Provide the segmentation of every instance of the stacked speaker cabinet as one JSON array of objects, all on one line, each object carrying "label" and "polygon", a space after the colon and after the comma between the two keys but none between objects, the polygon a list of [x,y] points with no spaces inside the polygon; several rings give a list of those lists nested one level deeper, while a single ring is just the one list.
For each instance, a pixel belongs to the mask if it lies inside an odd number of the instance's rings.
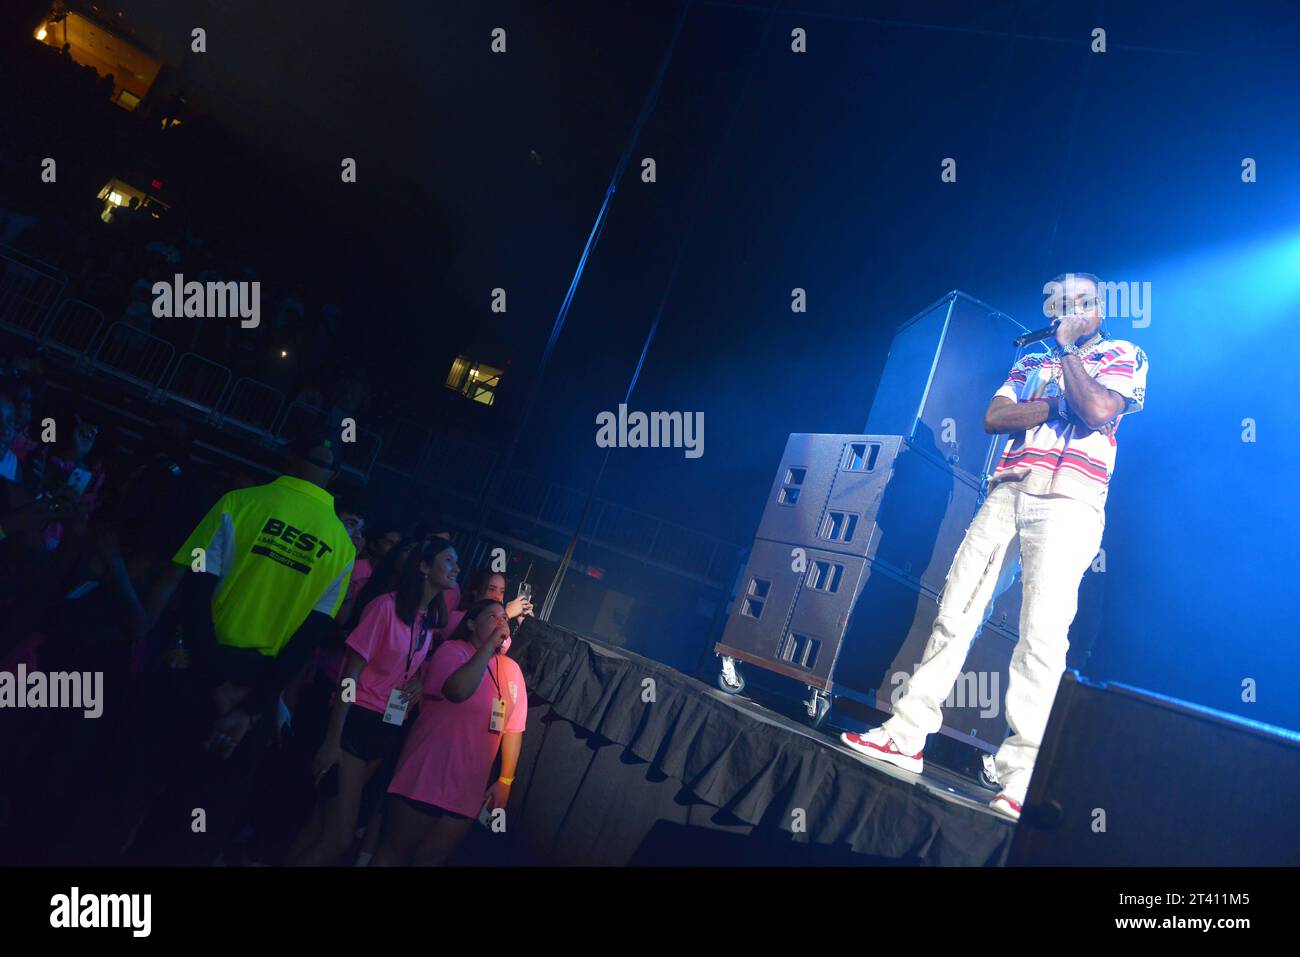
[{"label": "stacked speaker cabinet", "polygon": [[[992,308],[954,291],[903,326],[896,336],[869,421],[890,425],[890,432],[854,435],[794,434],[788,439],[717,653],[797,680],[822,695],[848,697],[887,711],[903,682],[921,660],[951,562],[981,499],[981,487],[995,452],[996,439],[982,432],[983,409],[1018,355],[1009,342],[1025,329]],[[944,733],[992,751],[1006,734],[1001,697],[1019,625],[1019,585],[1013,584],[1016,568],[1008,563],[964,672],[944,712]]]},{"label": "stacked speaker cabinet", "polygon": [[1027,331],[1020,323],[991,306],[955,290],[912,317],[896,331],[864,429],[867,433],[904,435],[922,455],[930,456],[977,484],[992,470],[1001,442],[983,431],[983,414],[995,390],[1000,386],[1013,363],[1025,352],[1046,350],[1039,344],[1018,351],[1010,341]]}]

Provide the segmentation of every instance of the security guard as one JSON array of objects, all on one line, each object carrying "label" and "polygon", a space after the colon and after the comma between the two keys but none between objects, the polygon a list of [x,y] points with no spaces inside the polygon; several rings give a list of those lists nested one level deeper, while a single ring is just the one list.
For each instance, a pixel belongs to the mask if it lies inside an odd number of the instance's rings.
[{"label": "security guard", "polygon": [[[218,500],[174,556],[164,596],[179,585],[184,665],[172,663],[162,674],[143,738],[157,739],[166,753],[175,755],[177,773],[145,795],[137,824],[123,848],[141,863],[210,864],[234,849],[242,827],[261,834],[266,814],[276,809],[275,771],[285,757],[272,749],[281,691],[314,651],[319,639],[336,627],[334,619],[346,594],[355,550],[326,489],[337,474],[335,452],[328,441],[311,435],[291,444],[287,472],[268,484],[229,492]],[[186,750],[206,738],[206,754],[189,761]],[[190,827],[198,808],[203,810],[205,827]]]},{"label": "security guard", "polygon": [[333,497],[325,489],[338,473],[330,441],[307,438],[292,445],[290,471],[268,484],[229,492],[216,503],[172,559],[194,572],[185,591],[186,636],[196,668],[206,675],[218,716],[207,746],[223,756],[230,755],[253,724],[276,711],[281,690],[331,626],[345,597],[356,552],[346,530],[335,514]]}]

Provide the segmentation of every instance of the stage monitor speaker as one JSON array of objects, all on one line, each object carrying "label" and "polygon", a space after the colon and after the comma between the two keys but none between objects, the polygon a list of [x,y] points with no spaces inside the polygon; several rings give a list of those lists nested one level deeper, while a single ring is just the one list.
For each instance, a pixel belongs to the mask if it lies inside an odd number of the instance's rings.
[{"label": "stage monitor speaker", "polygon": [[[847,697],[889,713],[900,689],[919,663],[939,607],[935,598],[866,558],[805,548],[806,573],[792,573],[790,546],[758,540],[754,545],[735,606],[716,651],[838,697]],[[995,750],[1006,735],[1004,700],[1015,637],[987,622],[972,646],[959,680],[943,706],[942,734],[987,751]]]},{"label": "stage monitor speaker", "polygon": [[1062,678],[1007,862],[1014,865],[1191,866],[1300,866],[1300,833],[1294,823],[1300,803],[1300,734],[1121,684],[1092,682],[1068,670]]},{"label": "stage monitor speaker", "polygon": [[1043,351],[1038,343],[1019,351],[1011,341],[1028,330],[1006,314],[959,291],[954,290],[904,323],[895,334],[863,432],[905,436],[921,453],[932,456],[977,484],[991,467],[1005,437],[990,436],[983,430],[983,415],[996,389],[1002,385],[1011,366],[1024,351]]}]

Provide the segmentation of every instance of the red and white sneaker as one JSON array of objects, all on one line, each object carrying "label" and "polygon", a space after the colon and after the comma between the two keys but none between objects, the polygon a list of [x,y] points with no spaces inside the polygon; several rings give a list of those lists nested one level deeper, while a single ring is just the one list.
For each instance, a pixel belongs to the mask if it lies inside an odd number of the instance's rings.
[{"label": "red and white sneaker", "polygon": [[998,794],[989,804],[990,808],[996,812],[1014,821],[1019,821],[1023,805],[1003,792]]},{"label": "red and white sneaker", "polygon": [[878,727],[861,734],[849,732],[841,733],[840,740],[857,754],[870,759],[890,764],[901,769],[920,774],[923,770],[922,752],[919,751],[913,755],[907,755],[900,751],[892,738],[883,727]]}]

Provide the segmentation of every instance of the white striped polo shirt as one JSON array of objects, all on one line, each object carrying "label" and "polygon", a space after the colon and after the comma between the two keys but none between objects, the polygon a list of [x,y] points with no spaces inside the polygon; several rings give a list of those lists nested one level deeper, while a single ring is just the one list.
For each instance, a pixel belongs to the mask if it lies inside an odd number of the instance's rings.
[{"label": "white striped polo shirt", "polygon": [[[1100,510],[1104,508],[1110,479],[1113,474],[1117,448],[1115,433],[1089,429],[1086,425],[1057,418],[1026,431],[1009,436],[990,483],[1005,483],[1032,494],[1060,494],[1085,502]],[[1143,350],[1127,340],[1103,338],[1087,349],[1081,358],[1088,375],[1126,400],[1125,409],[1112,421],[1117,431],[1120,420],[1126,415],[1142,410],[1149,362]],[[1064,376],[1060,357],[1054,352],[1028,353],[1015,363],[997,394],[1021,403],[1063,394]]]}]

